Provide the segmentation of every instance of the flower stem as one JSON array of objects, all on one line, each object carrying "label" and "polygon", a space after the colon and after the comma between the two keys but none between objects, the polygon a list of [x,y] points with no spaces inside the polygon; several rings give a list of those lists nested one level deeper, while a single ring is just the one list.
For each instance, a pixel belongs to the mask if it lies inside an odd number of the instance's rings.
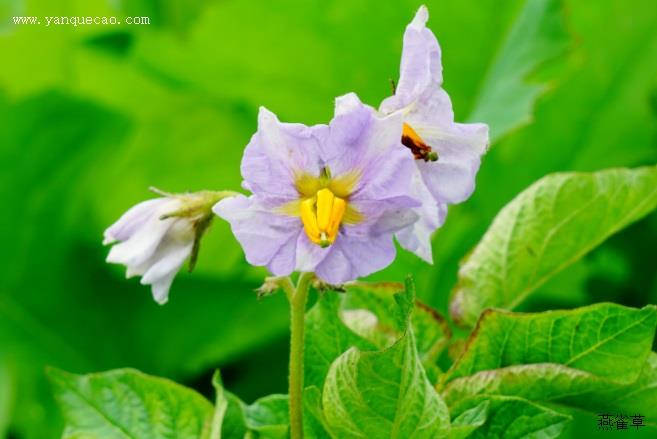
[{"label": "flower stem", "polygon": [[304,371],[303,362],[304,346],[305,312],[309,287],[314,275],[313,273],[302,273],[293,294],[288,294],[290,305],[290,326],[291,334],[289,372],[289,403],[290,425],[290,439],[303,439],[303,400],[302,402]]}]

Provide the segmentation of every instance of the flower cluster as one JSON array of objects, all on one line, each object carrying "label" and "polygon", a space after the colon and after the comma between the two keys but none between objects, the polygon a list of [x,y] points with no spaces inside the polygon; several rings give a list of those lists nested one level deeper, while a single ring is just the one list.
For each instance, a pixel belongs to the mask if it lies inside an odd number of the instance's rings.
[{"label": "flower cluster", "polygon": [[[233,232],[243,248],[248,262],[257,266],[265,266],[277,277],[297,272],[313,272],[326,283],[340,284],[385,268],[395,259],[394,237],[403,248],[432,263],[431,234],[444,223],[448,205],[464,201],[474,189],[475,175],[488,144],[488,127],[484,124],[455,124],[450,98],[442,88],[441,50],[435,37],[426,26],[428,11],[423,5],[405,31],[399,81],[393,96],[386,98],[377,109],[362,103],[354,92],[337,98],[334,117],[329,123],[311,126],[280,122],[276,115],[264,108],[260,108],[257,130],[246,147],[241,166],[243,188],[251,193],[224,198],[212,208],[216,214],[230,223]],[[174,275],[191,251],[195,234],[190,231],[189,218],[158,220],[162,211],[177,209],[167,201],[151,200],[135,207],[107,231],[107,236],[125,242],[112,248],[108,261],[127,264],[129,274],[143,274],[142,283],[152,283],[156,299],[165,297]],[[142,236],[136,230],[150,230]]]}]

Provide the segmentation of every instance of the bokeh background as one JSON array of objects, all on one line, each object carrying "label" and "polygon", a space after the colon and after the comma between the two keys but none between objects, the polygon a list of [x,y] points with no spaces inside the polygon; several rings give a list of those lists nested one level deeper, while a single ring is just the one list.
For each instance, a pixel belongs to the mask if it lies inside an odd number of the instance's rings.
[{"label": "bokeh background", "polygon": [[[239,188],[239,158],[255,127],[258,107],[263,104],[285,120],[317,124],[331,119],[334,97],[353,90],[373,106],[390,93],[389,79],[397,77],[403,29],[421,3],[417,1],[317,0],[246,1],[230,0],[124,0],[104,1],[0,0],[0,437],[31,439],[59,438],[62,422],[44,375],[45,364],[80,373],[127,367],[172,378],[210,395],[210,373],[220,366],[227,387],[248,402],[266,394],[286,391],[287,309],[282,294],[258,301],[253,291],[266,273],[247,265],[226,224],[217,220],[203,242],[197,271],[177,276],[167,306],[157,306],[137,279],[124,280],[124,268],[103,263],[108,250],[101,245],[102,231],[132,205],[150,196],[147,189],[151,184],[168,191]],[[653,164],[657,162],[657,8],[653,0],[563,0],[429,0],[430,24],[443,48],[445,87],[453,99],[457,120],[489,122],[495,139],[479,173],[477,191],[467,203],[451,209],[445,226],[435,236],[433,267],[406,253],[374,279],[400,280],[408,273],[416,274],[420,298],[445,312],[460,258],[476,243],[498,210],[531,182],[550,172]],[[545,285],[524,309],[568,308],[603,300],[637,306],[657,302],[657,215],[652,215],[610,239],[607,243]],[[10,23],[13,15],[58,16],[150,16],[149,26],[16,26]],[[580,414],[565,437],[594,437],[596,418]],[[542,14],[537,26],[525,26],[535,8]]]}]

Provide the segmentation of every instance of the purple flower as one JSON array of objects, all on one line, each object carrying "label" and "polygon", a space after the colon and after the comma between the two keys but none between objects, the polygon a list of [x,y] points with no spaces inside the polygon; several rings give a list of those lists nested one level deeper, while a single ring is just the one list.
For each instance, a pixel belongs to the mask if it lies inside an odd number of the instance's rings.
[{"label": "purple flower", "polygon": [[405,30],[399,81],[394,95],[384,100],[379,107],[382,114],[403,114],[402,143],[413,156],[425,189],[414,183],[415,196],[422,201],[422,206],[416,210],[421,219],[396,235],[402,247],[417,254],[431,263],[431,233],[443,223],[447,210],[447,205],[462,202],[470,196],[475,187],[475,177],[480,165],[480,156],[486,151],[489,142],[487,125],[479,123],[467,124],[455,123],[450,98],[442,88],[441,51],[436,38],[426,26],[428,11],[423,5]]},{"label": "purple flower", "polygon": [[329,125],[306,126],[301,124],[281,123],[274,114],[263,108],[259,112],[257,132],[246,147],[241,167],[244,188],[252,192],[251,197],[240,196],[220,201],[214,208],[215,213],[230,223],[233,232],[244,249],[247,261],[255,266],[265,266],[277,276],[290,275],[293,271],[314,272],[327,283],[338,284],[372,273],[389,265],[395,258],[393,234],[416,221],[418,215],[412,210],[421,204],[410,196],[412,179],[415,168],[412,158],[400,144],[402,132],[401,114],[378,116],[374,110],[361,104],[353,94],[339,98],[339,110]]}]

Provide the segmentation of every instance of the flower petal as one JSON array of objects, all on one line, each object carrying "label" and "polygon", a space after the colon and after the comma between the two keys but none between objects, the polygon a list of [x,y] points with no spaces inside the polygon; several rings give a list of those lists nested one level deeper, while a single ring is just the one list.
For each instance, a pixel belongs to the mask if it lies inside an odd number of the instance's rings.
[{"label": "flower petal", "polygon": [[373,236],[366,239],[339,239],[331,246],[331,250],[315,271],[318,277],[331,284],[341,284],[350,280],[369,275],[386,267],[392,263],[396,254],[395,246],[390,234],[383,234],[378,236]]},{"label": "flower petal", "polygon": [[142,277],[141,284],[152,284],[172,273],[176,274],[190,254],[193,246],[193,240],[183,241],[169,239],[165,239],[160,245],[151,259],[151,265]]},{"label": "flower petal", "polygon": [[167,303],[168,299],[169,291],[176,274],[176,272],[171,272],[170,274],[159,279],[153,283],[151,288],[153,297],[158,304],[163,305]]},{"label": "flower petal", "polygon": [[418,161],[417,165],[428,188],[439,203],[457,204],[463,201],[469,197],[474,190],[476,174],[479,168],[482,154],[486,151],[488,144],[488,126],[484,124],[467,124],[453,123],[447,126],[431,126],[418,123],[413,127],[434,150],[438,152],[439,158],[437,162],[428,162]]},{"label": "flower petal", "polygon": [[384,100],[380,108],[383,113],[390,113],[407,106],[424,94],[429,87],[441,87],[443,79],[442,75],[441,52],[437,39],[431,31],[425,27],[428,19],[428,11],[426,6],[421,6],[412,21],[405,29],[399,81],[397,85],[395,95]]},{"label": "flower petal", "polygon": [[144,285],[152,284],[152,290],[153,296],[157,303],[162,304],[167,303],[169,290],[173,280],[183,264],[190,254],[193,246],[193,241],[187,244],[180,243],[157,252],[159,257],[143,276],[140,283]]},{"label": "flower petal", "polygon": [[247,260],[250,264],[258,266],[268,266],[274,275],[288,275],[294,270],[296,255],[295,243],[302,228],[300,219],[279,214],[266,207],[258,196],[246,197],[242,195],[225,199],[213,206],[213,212],[230,223],[233,233],[242,246]]},{"label": "flower petal", "polygon": [[296,198],[295,178],[299,172],[307,172],[318,176],[320,172],[320,164],[318,138],[325,135],[327,127],[321,125],[310,127],[300,124],[281,123],[276,116],[261,106],[258,118],[258,130],[251,139],[245,151],[241,166],[241,172],[244,179],[243,186],[255,194],[265,195],[269,194],[288,199]]},{"label": "flower petal", "polygon": [[300,233],[296,245],[296,264],[295,271],[302,272],[313,272],[317,266],[321,263],[331,250],[331,247],[324,248],[310,241],[305,233]]},{"label": "flower petal", "polygon": [[409,186],[414,167],[412,155],[401,145],[402,115],[398,113],[388,116],[381,116],[372,108],[361,103],[355,94],[351,93],[336,99],[336,115],[329,125],[329,136],[324,151],[333,151],[327,160],[333,175],[338,178],[345,174],[357,174],[358,179],[351,195],[351,200],[377,200],[406,195],[409,191]]},{"label": "flower petal", "polygon": [[421,206],[419,201],[409,196],[399,196],[381,200],[360,200],[353,203],[354,208],[358,211],[363,220],[357,224],[351,225],[348,224],[343,227],[343,233],[350,237],[364,237],[388,233],[391,234],[408,226],[415,222],[418,217],[413,209]]},{"label": "flower petal", "polygon": [[424,183],[421,174],[418,169],[414,174],[412,183],[413,195],[416,199],[421,200],[421,206],[412,210],[419,218],[417,221],[397,232],[395,235],[400,245],[406,250],[412,252],[429,263],[433,263],[431,241],[433,232],[443,224],[447,211],[447,206],[436,202],[433,196]]},{"label": "flower petal", "polygon": [[131,237],[140,227],[159,211],[162,206],[171,200],[164,198],[155,198],[137,204],[124,213],[117,221],[105,230],[103,244],[106,245],[118,241],[125,241]]},{"label": "flower petal", "polygon": [[132,234],[128,240],[114,245],[111,249],[106,259],[106,262],[122,264],[128,266],[138,266],[149,260],[154,253],[161,240],[175,220],[171,218],[160,220],[157,215],[151,218]]}]

